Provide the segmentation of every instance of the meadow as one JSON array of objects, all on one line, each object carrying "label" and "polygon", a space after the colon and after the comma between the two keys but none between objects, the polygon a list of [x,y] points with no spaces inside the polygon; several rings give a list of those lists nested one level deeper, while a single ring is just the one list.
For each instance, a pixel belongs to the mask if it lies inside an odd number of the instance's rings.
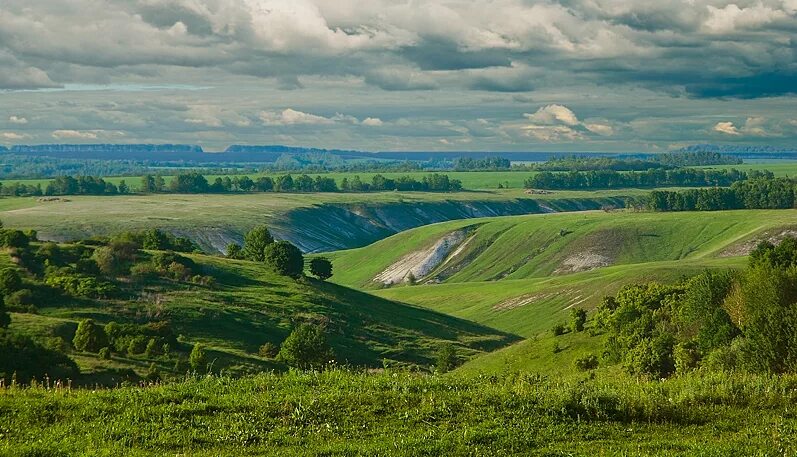
[{"label": "meadow", "polygon": [[793,376],[775,377],[720,373],[698,373],[664,381],[646,381],[614,376],[559,378],[526,373],[464,377],[456,375],[427,376],[391,371],[375,375],[332,370],[321,373],[264,374],[237,380],[213,377],[191,378],[179,383],[152,387],[85,390],[45,387],[0,389],[0,410],[3,414],[0,454],[11,456],[99,455],[332,455],[642,455],[771,456],[797,453],[797,421],[792,410],[797,397],[797,380]]}]

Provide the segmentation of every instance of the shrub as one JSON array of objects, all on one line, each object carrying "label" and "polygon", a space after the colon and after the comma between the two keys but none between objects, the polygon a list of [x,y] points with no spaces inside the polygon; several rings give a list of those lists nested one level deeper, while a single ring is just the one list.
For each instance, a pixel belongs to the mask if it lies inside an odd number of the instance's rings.
[{"label": "shrub", "polygon": [[565,325],[560,323],[553,326],[551,331],[554,336],[558,336],[562,335],[566,332],[566,328]]},{"label": "shrub", "polygon": [[150,279],[158,277],[158,269],[152,263],[148,262],[135,263],[130,269],[131,276],[142,279]]},{"label": "shrub", "polygon": [[626,368],[629,373],[660,378],[666,377],[673,373],[675,369],[673,357],[674,336],[664,334],[654,338],[645,339],[626,354]]},{"label": "shrub", "polygon": [[189,357],[189,361],[191,368],[195,371],[203,371],[207,369],[207,357],[205,349],[203,345],[199,343],[194,345]]},{"label": "shrub", "polygon": [[35,310],[34,301],[34,293],[29,289],[21,289],[5,297],[5,302],[8,308],[16,312],[30,312],[31,310]]},{"label": "shrub", "polygon": [[435,361],[436,359],[435,367],[438,372],[443,373],[450,371],[456,367],[458,363],[458,358],[455,350],[452,344],[442,344],[436,354]]},{"label": "shrub", "polygon": [[0,332],[0,378],[8,381],[15,376],[18,382],[26,383],[35,378],[40,379],[47,375],[52,379],[61,379],[74,378],[79,372],[78,368],[74,361],[64,354],[60,352],[45,348],[27,337],[13,335],[7,332]]},{"label": "shrub", "polygon": [[150,358],[157,356],[160,352],[160,346],[155,338],[150,338],[147,344],[144,352],[147,357]]},{"label": "shrub", "polygon": [[264,262],[276,272],[281,275],[297,278],[302,275],[304,267],[303,257],[301,251],[294,245],[286,241],[281,241],[267,245],[264,251]]},{"label": "shrub", "polygon": [[0,270],[0,293],[7,295],[11,294],[21,289],[22,285],[22,280],[16,269],[9,267]]},{"label": "shrub", "polygon": [[571,329],[575,332],[580,332],[584,330],[584,326],[586,322],[587,318],[587,313],[584,309],[580,308],[574,308],[570,310],[571,322]]},{"label": "shrub", "polygon": [[109,347],[105,347],[101,349],[100,350],[98,354],[101,359],[109,360],[111,357],[111,351]]},{"label": "shrub", "polygon": [[333,274],[333,267],[331,262],[325,258],[321,257],[312,259],[310,263],[310,270],[311,274],[317,277],[322,281],[330,278]]},{"label": "shrub", "polygon": [[279,352],[279,348],[274,344],[270,342],[266,342],[266,343],[259,347],[258,352],[259,355],[264,358],[272,358],[276,357]]},{"label": "shrub", "polygon": [[577,369],[584,371],[592,370],[596,369],[599,365],[598,357],[591,354],[586,356],[578,358],[574,361],[574,364]]},{"label": "shrub", "polygon": [[282,344],[277,358],[290,366],[305,369],[313,369],[323,367],[333,356],[332,351],[328,344],[324,330],[320,326],[308,324],[302,324],[295,328]]},{"label": "shrub", "polygon": [[147,345],[149,340],[143,335],[138,335],[129,340],[127,348],[127,353],[131,355],[138,355],[142,354],[146,351]]},{"label": "shrub", "polygon": [[233,259],[240,259],[244,258],[244,255],[241,246],[234,242],[228,244],[226,248],[226,257]]},{"label": "shrub", "polygon": [[558,341],[554,341],[552,347],[552,353],[555,354],[556,354],[562,351],[561,347]]},{"label": "shrub", "polygon": [[73,345],[77,350],[97,353],[101,348],[108,346],[108,338],[103,328],[98,325],[91,319],[83,320],[78,326],[73,341]]},{"label": "shrub", "polygon": [[697,342],[693,341],[687,341],[676,345],[673,350],[673,355],[675,366],[675,371],[680,374],[685,373],[694,369],[697,368],[700,361],[700,353]]}]

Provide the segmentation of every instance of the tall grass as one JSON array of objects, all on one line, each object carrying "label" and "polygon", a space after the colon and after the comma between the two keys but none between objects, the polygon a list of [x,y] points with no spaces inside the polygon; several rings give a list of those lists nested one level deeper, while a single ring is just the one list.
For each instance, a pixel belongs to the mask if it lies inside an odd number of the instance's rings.
[{"label": "tall grass", "polygon": [[700,373],[664,381],[645,381],[633,379],[552,379],[528,374],[486,375],[474,377],[432,376],[390,371],[375,375],[332,370],[321,373],[264,374],[236,380],[222,377],[193,378],[179,383],[140,388],[89,390],[37,387],[11,387],[0,390],[0,452],[4,455],[520,455],[584,455],[796,455],[797,421],[793,410],[797,400],[797,376],[770,377],[744,374]]}]

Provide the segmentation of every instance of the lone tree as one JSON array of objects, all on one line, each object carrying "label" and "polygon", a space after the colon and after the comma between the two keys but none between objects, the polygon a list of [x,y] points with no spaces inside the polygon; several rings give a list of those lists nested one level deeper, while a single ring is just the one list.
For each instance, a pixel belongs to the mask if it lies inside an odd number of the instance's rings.
[{"label": "lone tree", "polygon": [[75,348],[81,351],[93,352],[95,353],[108,345],[108,338],[103,327],[97,325],[91,318],[83,321],[79,324],[73,339],[73,344]]},{"label": "lone tree", "polygon": [[274,243],[274,239],[265,225],[259,225],[251,230],[244,236],[243,257],[249,260],[256,261],[265,261],[264,251],[266,247]]},{"label": "lone tree", "polygon": [[196,343],[191,352],[189,357],[189,361],[191,368],[195,371],[206,369],[207,365],[207,358],[205,350],[202,344]]},{"label": "lone tree", "polygon": [[326,258],[321,257],[312,259],[310,263],[310,270],[311,274],[317,277],[323,281],[333,276],[333,267],[331,262]]},{"label": "lone tree", "polygon": [[304,260],[301,251],[295,246],[289,242],[285,241],[281,241],[267,245],[264,250],[264,262],[281,275],[297,278],[302,275],[304,268]]},{"label": "lone tree", "polygon": [[586,322],[587,318],[587,313],[584,309],[580,308],[571,309],[571,327],[574,332],[580,332],[584,330],[584,326]]},{"label": "lone tree", "polygon": [[282,344],[277,358],[290,366],[303,369],[308,369],[321,368],[333,357],[333,353],[327,341],[324,330],[320,326],[308,324],[301,324],[286,338]]},{"label": "lone tree", "polygon": [[441,373],[445,373],[455,368],[458,363],[458,358],[455,350],[452,344],[449,343],[441,345],[436,354],[436,370]]}]

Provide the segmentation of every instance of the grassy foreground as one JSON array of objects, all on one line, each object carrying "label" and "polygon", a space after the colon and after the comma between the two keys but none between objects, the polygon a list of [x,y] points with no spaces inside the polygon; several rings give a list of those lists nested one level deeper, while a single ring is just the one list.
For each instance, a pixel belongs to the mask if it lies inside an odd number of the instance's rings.
[{"label": "grassy foreground", "polygon": [[655,455],[769,456],[797,454],[797,419],[792,405],[797,401],[797,377],[772,378],[738,374],[700,374],[664,381],[584,379],[554,380],[532,375],[511,375],[470,378],[413,375],[408,373],[356,374],[335,370],[322,373],[265,374],[238,380],[223,378],[193,379],[170,385],[93,391],[37,388],[0,390],[1,431],[0,453],[11,456],[126,455],[541,455]]}]

